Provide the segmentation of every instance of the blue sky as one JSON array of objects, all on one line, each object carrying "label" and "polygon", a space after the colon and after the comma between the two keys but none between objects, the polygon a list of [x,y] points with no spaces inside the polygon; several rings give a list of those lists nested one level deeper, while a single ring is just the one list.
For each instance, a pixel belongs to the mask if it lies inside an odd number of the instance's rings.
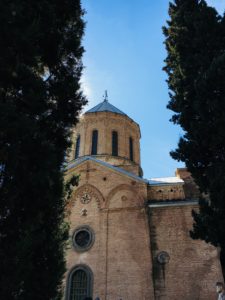
[{"label": "blue sky", "polygon": [[[175,149],[182,132],[180,128],[168,121],[173,113],[165,108],[169,100],[165,74],[162,70],[166,53],[163,43],[164,38],[161,27],[166,24],[169,0],[82,0],[83,6],[86,11],[85,19],[87,23],[83,43],[85,50],[83,61],[85,68],[82,80],[84,90],[89,102],[84,111],[102,101],[104,90],[108,90],[109,101],[128,115],[140,125],[142,135],[141,142],[141,162],[145,178],[173,176],[176,168],[184,165],[172,159],[169,154],[170,150]],[[225,0],[207,0],[208,4],[215,7],[221,14],[225,9]]]}]

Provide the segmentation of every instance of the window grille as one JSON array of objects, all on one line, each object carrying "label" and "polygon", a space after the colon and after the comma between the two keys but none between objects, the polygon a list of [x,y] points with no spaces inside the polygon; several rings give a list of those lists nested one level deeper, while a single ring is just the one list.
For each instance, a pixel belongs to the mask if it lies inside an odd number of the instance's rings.
[{"label": "window grille", "polygon": [[82,300],[86,297],[88,296],[88,280],[86,272],[83,270],[77,270],[72,274],[70,292],[70,299],[68,300]]},{"label": "window grille", "polygon": [[66,300],[83,300],[89,297],[91,298],[92,297],[93,287],[93,274],[91,270],[88,266],[84,265],[77,265],[76,267],[72,269],[69,275],[67,284],[67,289]]}]

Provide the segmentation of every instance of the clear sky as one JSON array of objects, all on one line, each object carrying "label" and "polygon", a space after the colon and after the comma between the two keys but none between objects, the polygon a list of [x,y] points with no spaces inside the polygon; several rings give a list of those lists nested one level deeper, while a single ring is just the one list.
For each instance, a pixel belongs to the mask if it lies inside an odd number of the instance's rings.
[{"label": "clear sky", "polygon": [[[172,159],[169,154],[170,150],[175,149],[182,132],[180,128],[169,121],[172,114],[166,107],[169,100],[165,74],[162,70],[166,53],[163,43],[164,37],[162,33],[162,26],[166,24],[169,1],[165,0],[82,0],[83,6],[86,11],[86,30],[83,43],[85,50],[83,61],[85,68],[82,81],[84,90],[89,102],[84,111],[92,107],[103,100],[104,90],[108,90],[109,102],[127,114],[140,125],[142,135],[141,142],[141,161],[145,178],[173,176],[176,168],[184,166]],[[225,9],[225,0],[207,0],[208,4],[215,7],[222,14]]]}]

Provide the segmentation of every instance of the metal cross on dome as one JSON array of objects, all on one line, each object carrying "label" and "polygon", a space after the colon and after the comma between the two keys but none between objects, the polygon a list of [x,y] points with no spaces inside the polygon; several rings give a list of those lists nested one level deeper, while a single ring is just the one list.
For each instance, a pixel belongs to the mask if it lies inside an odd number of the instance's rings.
[{"label": "metal cross on dome", "polygon": [[108,102],[108,94],[106,89],[105,92],[103,96],[104,100],[104,101]]}]

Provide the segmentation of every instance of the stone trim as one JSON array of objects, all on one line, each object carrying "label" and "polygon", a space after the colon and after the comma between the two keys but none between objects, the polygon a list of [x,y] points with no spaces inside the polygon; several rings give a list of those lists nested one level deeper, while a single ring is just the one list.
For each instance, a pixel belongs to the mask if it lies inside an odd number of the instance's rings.
[{"label": "stone trim", "polygon": [[159,201],[151,203],[148,204],[148,207],[153,208],[169,207],[186,206],[190,206],[195,205],[193,206],[198,206],[198,200],[179,200],[181,201],[177,200],[179,201]]},{"label": "stone trim", "polygon": [[143,205],[141,206],[128,207],[114,208],[108,208],[100,209],[100,212],[105,213],[114,213],[122,211],[135,211],[145,209],[145,206]]}]

